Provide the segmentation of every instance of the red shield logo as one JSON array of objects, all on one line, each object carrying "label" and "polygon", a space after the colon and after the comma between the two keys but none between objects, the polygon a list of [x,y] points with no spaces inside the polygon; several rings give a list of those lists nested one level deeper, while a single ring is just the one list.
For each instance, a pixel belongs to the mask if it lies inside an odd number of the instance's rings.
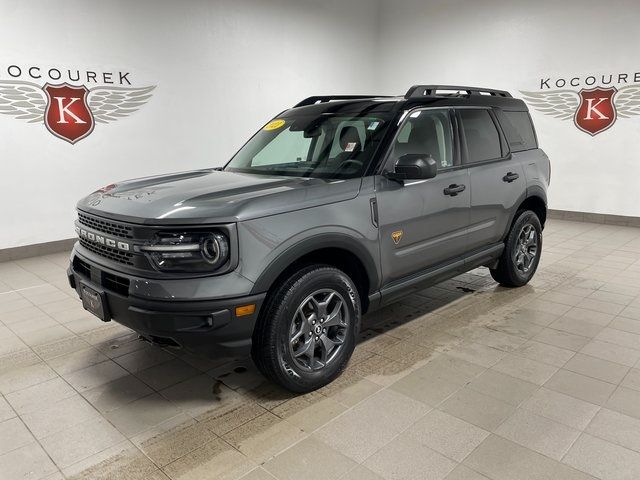
[{"label": "red shield logo", "polygon": [[84,86],[73,86],[66,84],[54,85],[46,84],[43,88],[47,95],[48,101],[44,117],[45,125],[52,134],[73,144],[86,137],[94,130],[94,119],[87,102],[88,89]]},{"label": "red shield logo", "polygon": [[575,114],[574,121],[577,127],[593,136],[611,127],[615,121],[617,115],[613,100],[614,95],[617,93],[617,89],[613,87],[606,89],[600,88],[584,89],[579,92],[581,102]]}]

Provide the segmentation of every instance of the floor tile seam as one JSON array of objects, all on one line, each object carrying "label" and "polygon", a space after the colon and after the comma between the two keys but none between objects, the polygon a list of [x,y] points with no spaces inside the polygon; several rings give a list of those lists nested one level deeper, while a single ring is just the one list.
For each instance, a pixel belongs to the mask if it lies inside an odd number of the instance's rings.
[{"label": "floor tile seam", "polygon": [[[628,370],[624,375],[619,383],[614,383],[610,381],[599,378],[592,375],[568,369],[563,367],[562,369],[570,372],[576,374],[611,385],[616,387],[620,386],[620,382],[625,378],[628,373]],[[615,363],[616,366],[620,366],[629,369],[634,368],[624,365],[597,357],[593,357],[592,355],[588,355],[580,352],[576,352],[582,355],[587,356],[596,360],[607,361],[611,363]]]},{"label": "floor tile seam", "polygon": [[599,414],[605,407],[613,395],[619,387],[619,385],[614,388],[604,401],[599,405],[598,404],[596,412],[582,431],[580,435],[576,438],[568,450],[566,451],[561,460],[564,464],[564,460],[569,453],[571,449],[582,435],[586,433],[588,429]]},{"label": "floor tile seam", "polygon": [[[597,341],[611,345],[615,347],[623,348],[637,352],[640,354],[640,346],[636,348],[624,345],[621,345],[605,339],[593,337],[590,341]],[[624,335],[634,335],[640,338],[640,334],[635,334],[635,333],[617,329],[613,327],[605,327],[620,333]],[[615,363],[619,365],[623,365],[614,361],[606,360],[612,362],[610,363]],[[622,366],[627,366],[626,364]]]},{"label": "floor tile seam", "polygon": [[[11,326],[7,325],[14,335],[18,336],[23,343],[28,346],[32,346],[27,344],[25,339],[22,335],[28,334],[32,334],[44,330],[48,328],[52,328],[56,326],[62,327],[69,332],[70,335],[61,338],[60,341],[78,336],[77,334],[64,325],[51,318],[47,316],[47,318],[56,321],[56,325],[52,325],[21,333],[16,332]],[[38,346],[47,345],[47,343],[43,343],[34,345],[34,346]],[[17,322],[11,325],[13,325],[23,322]],[[55,342],[48,342],[50,343],[56,343]]]},{"label": "floor tile seam", "polygon": [[[252,463],[255,464],[254,467],[260,466],[246,455],[228,442],[223,438],[215,433],[211,432],[214,437],[184,453],[170,462],[163,466],[158,463],[151,457],[140,447],[130,439],[126,438],[135,448],[139,452],[146,458],[160,471],[168,477],[173,479],[165,469],[170,466],[196,451],[215,441],[219,441],[223,443],[233,450],[237,452]],[[135,435],[138,435],[145,432],[140,432]],[[152,430],[149,429],[145,431]]]},{"label": "floor tile seam", "polygon": [[[49,459],[56,469],[58,473],[64,476],[60,468],[57,464],[53,459],[49,453],[44,447],[41,442],[34,433],[21,416],[5,397],[6,404],[7,403],[14,413],[24,427],[29,433],[32,437],[35,443],[39,446]],[[18,447],[2,454],[4,455],[11,452],[23,447]],[[42,476],[38,478],[43,478]]]},{"label": "floor tile seam", "polygon": [[[70,388],[78,394],[80,398],[81,398],[98,414],[99,418],[103,419],[110,425],[118,432],[125,437],[128,442],[132,443],[127,435],[119,429],[104,415],[92,403],[88,401],[84,395],[64,377],[54,370],[48,364],[37,352],[33,351],[33,352],[41,361],[55,372],[58,378],[62,379]],[[29,430],[36,439],[47,455],[52,461],[55,466],[60,470],[58,465],[53,460],[49,454],[34,434]],[[45,380],[45,382],[41,382],[36,385],[39,385],[53,379]],[[21,415],[18,415],[23,423],[25,423]],[[64,401],[68,399],[64,399],[59,401]],[[73,427],[69,427],[65,429],[72,428]],[[85,460],[90,457],[86,457]],[[62,429],[61,431],[66,430]],[[101,451],[105,451],[105,449]],[[106,382],[109,383],[111,382]],[[26,387],[29,388],[31,387]],[[100,453],[102,452],[97,452]]]},{"label": "floor tile seam", "polygon": [[[598,415],[602,410],[609,410],[605,406],[601,406],[585,428],[581,433],[583,433],[599,439],[606,442],[623,448],[640,456],[640,446],[638,450],[635,450],[615,441],[609,439],[596,432],[591,431],[587,431]],[[626,415],[624,413],[613,410],[609,411],[622,415]]]},{"label": "floor tile seam", "polygon": [[[555,462],[562,463],[562,459],[570,450],[573,445],[585,431],[586,427],[582,430],[565,424],[541,414],[522,407],[518,406],[515,411],[501,422],[491,433],[530,451],[543,456]],[[523,410],[535,416],[537,416],[560,426],[565,427],[578,432],[578,436],[573,440],[560,459],[554,458],[544,453],[537,451],[509,438],[508,438],[497,432],[499,428],[516,414],[519,410]],[[540,387],[534,394],[538,392],[542,387]],[[524,403],[523,401],[520,405]]]},{"label": "floor tile seam", "polygon": [[[547,366],[554,367],[558,369],[562,369],[576,354],[581,352],[576,352],[556,346],[556,348],[562,349],[572,353],[571,357],[565,361],[561,366],[554,364],[549,363],[542,360],[530,358],[523,355],[516,350],[510,353],[521,358],[537,362]],[[533,340],[533,337],[527,340],[530,341],[534,341],[541,344],[549,346],[553,346],[554,345],[549,345],[542,342],[536,341],[538,340]],[[524,345],[529,342],[526,342]],[[500,372],[503,373],[505,372]],[[517,378],[519,377],[514,377]]]},{"label": "floor tile seam", "polygon": [[[617,344],[603,339],[598,339],[594,337],[591,341],[596,341],[610,345],[614,347],[623,348],[637,352],[640,356],[640,349],[636,349],[631,347],[626,346]],[[618,365],[630,368],[636,368],[633,366],[626,365],[615,361],[598,357],[594,357],[593,355],[582,353],[582,349],[576,353],[592,357]],[[634,332],[619,331],[625,333],[632,333]],[[633,365],[637,365],[637,364],[639,360]]]}]

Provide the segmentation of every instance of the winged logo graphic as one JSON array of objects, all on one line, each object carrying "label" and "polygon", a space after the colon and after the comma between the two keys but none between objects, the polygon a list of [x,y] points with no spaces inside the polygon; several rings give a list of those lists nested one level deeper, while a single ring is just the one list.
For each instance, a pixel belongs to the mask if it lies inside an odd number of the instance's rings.
[{"label": "winged logo graphic", "polygon": [[150,86],[137,88],[100,86],[89,89],[85,86],[74,86],[66,83],[54,85],[47,84],[43,87],[32,82],[13,80],[0,80],[0,113],[31,123],[44,123],[48,130],[57,137],[74,144],[92,133],[96,123],[110,123],[130,115],[138,110],[149,101],[156,86]]},{"label": "winged logo graphic", "polygon": [[562,120],[572,119],[577,128],[594,136],[610,128],[618,118],[629,118],[640,114],[640,84],[633,84],[618,89],[614,87],[604,88],[599,87],[577,91],[573,90],[555,90],[535,92],[527,91],[521,91],[524,98],[535,110]]}]

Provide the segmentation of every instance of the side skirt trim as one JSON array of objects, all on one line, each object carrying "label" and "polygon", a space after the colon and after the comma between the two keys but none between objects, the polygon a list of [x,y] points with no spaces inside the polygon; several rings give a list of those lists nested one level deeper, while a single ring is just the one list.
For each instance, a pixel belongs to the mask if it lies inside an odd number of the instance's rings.
[{"label": "side skirt trim", "polygon": [[457,260],[444,263],[413,274],[395,281],[385,286],[378,292],[372,293],[369,297],[370,306],[369,312],[394,302],[405,296],[433,285],[480,266],[492,266],[502,253],[504,246],[502,242],[478,251],[472,252],[464,257]]}]

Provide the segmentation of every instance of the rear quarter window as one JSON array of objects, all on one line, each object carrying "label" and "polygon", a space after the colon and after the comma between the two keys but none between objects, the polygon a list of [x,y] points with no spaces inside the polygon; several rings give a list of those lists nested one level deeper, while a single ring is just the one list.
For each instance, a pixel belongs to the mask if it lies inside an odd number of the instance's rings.
[{"label": "rear quarter window", "polygon": [[507,111],[497,110],[497,116],[508,142],[512,152],[518,152],[538,148],[537,140],[532,122],[529,113],[525,111]]}]

